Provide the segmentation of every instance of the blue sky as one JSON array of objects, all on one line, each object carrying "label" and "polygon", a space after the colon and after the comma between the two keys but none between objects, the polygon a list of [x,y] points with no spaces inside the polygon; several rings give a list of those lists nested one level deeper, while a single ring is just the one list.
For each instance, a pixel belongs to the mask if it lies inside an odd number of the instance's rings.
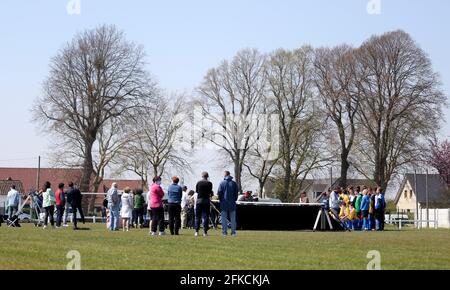
[{"label": "blue sky", "polygon": [[[1,0],[0,5],[0,93],[1,107],[0,122],[2,129],[0,144],[0,166],[34,166],[36,162],[32,157],[44,155],[43,163],[46,164],[49,143],[55,141],[41,134],[30,120],[29,111],[34,100],[41,92],[41,85],[48,72],[49,60],[76,32],[103,24],[114,24],[125,32],[128,39],[144,46],[147,53],[148,68],[157,78],[162,86],[170,91],[191,92],[201,81],[207,70],[226,58],[230,58],[240,49],[250,47],[266,52],[279,48],[295,48],[307,43],[316,46],[330,46],[346,43],[356,46],[372,35],[401,28],[409,33],[431,57],[435,70],[441,74],[444,89],[446,93],[450,93],[450,46],[449,27],[450,0],[417,1],[411,0],[381,0],[381,15],[370,15],[366,9],[369,0],[326,1],[248,0],[135,1],[81,0],[81,14],[69,15],[66,10],[67,0]],[[446,124],[442,132],[442,136],[450,136],[450,125]],[[450,123],[450,112],[447,108],[444,118]]]}]

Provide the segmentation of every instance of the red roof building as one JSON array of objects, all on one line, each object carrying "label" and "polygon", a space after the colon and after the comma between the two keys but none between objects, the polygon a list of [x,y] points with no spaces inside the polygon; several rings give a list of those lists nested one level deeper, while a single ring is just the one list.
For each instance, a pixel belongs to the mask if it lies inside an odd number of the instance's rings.
[{"label": "red roof building", "polygon": [[[82,169],[58,168],[40,168],[40,176],[39,187],[41,187],[45,181],[49,181],[51,184],[54,191],[59,183],[63,183],[67,186],[68,183],[72,181],[76,184],[80,181],[82,174]],[[38,168],[0,168],[0,180],[10,180],[21,181],[23,190],[27,193],[37,190],[37,178]],[[98,191],[100,193],[106,192],[113,182],[117,182],[119,191],[128,186],[132,189],[137,188],[141,188],[142,184],[141,180],[121,180],[105,179],[100,185]]]}]

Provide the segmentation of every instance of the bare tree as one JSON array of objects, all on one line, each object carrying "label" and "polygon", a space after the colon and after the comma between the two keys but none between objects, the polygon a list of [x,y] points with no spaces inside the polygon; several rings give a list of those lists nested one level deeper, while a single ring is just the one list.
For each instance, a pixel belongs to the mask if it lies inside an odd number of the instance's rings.
[{"label": "bare tree", "polygon": [[273,104],[269,104],[268,100],[264,100],[264,107],[261,115],[255,120],[256,128],[252,136],[255,140],[251,142],[252,146],[249,149],[247,158],[244,161],[244,165],[251,177],[255,178],[258,182],[259,188],[258,195],[262,198],[265,185],[277,164],[280,158],[279,148],[280,148],[279,124],[278,116],[274,112]]},{"label": "bare tree", "polygon": [[79,34],[58,53],[52,60],[50,64],[50,74],[44,84],[44,93],[42,97],[38,98],[34,107],[34,119],[40,122],[48,131],[59,133],[59,137],[75,142],[82,155],[83,174],[81,179],[80,190],[85,191],[90,191],[90,182],[94,172],[93,147],[103,127],[111,120],[115,118],[122,118],[130,109],[140,106],[142,99],[149,96],[148,87],[149,80],[144,68],[144,54],[142,48],[125,40],[124,34],[114,27],[105,25]]},{"label": "bare tree", "polygon": [[246,49],[238,52],[234,57],[231,62],[225,61],[216,68],[209,70],[198,90],[200,94],[200,100],[196,103],[201,107],[203,117],[215,125],[210,132],[204,133],[210,137],[210,141],[222,150],[234,165],[234,175],[240,192],[242,192],[242,180],[241,180],[243,168],[247,154],[252,145],[252,136],[255,130],[254,117],[260,113],[261,106],[261,99],[264,95],[265,91],[265,78],[264,74],[265,56],[261,54],[256,49]]},{"label": "bare tree", "polygon": [[341,169],[339,181],[341,186],[347,186],[347,176],[350,165],[349,157],[354,143],[357,130],[357,119],[356,115],[360,108],[360,93],[356,84],[356,61],[353,52],[353,48],[345,45],[330,49],[326,48],[317,49],[315,57],[315,83],[324,109],[327,114],[327,118],[332,121],[339,137],[339,144],[340,166]]},{"label": "bare tree", "polygon": [[132,136],[121,156],[121,165],[124,170],[132,171],[140,176],[144,184],[148,186],[148,168],[154,176],[163,176],[169,170],[179,172],[176,174],[182,174],[190,172],[191,168],[186,157],[189,150],[182,138],[181,130],[185,121],[188,118],[184,111],[185,107],[184,97],[172,98],[165,97],[163,93],[159,93],[155,99],[148,103],[142,108],[138,108],[131,121],[131,126],[130,130]]},{"label": "bare tree", "polygon": [[97,150],[93,150],[93,160],[94,174],[92,182],[93,192],[98,192],[98,189],[105,176],[105,170],[115,161],[122,150],[124,150],[130,136],[128,134],[127,129],[122,120],[116,118],[108,121],[99,131],[98,137],[96,142],[97,146]]},{"label": "bare tree", "polygon": [[320,138],[323,126],[321,113],[315,107],[314,83],[313,79],[314,75],[314,52],[311,47],[307,46],[291,51],[280,49],[271,54],[268,64],[267,73],[270,92],[272,96],[276,112],[279,116],[281,145],[280,150],[280,164],[281,168],[277,170],[282,178],[281,188],[277,190],[279,198],[284,201],[293,201],[298,195],[303,182],[311,171],[321,167],[324,156],[321,153],[320,146],[321,142]]},{"label": "bare tree", "polygon": [[400,167],[410,164],[422,156],[426,150],[426,140],[436,132],[439,128],[442,107],[446,99],[440,88],[440,84],[438,76],[433,70],[429,59],[408,34],[402,31],[393,31],[380,36],[374,36],[367,41],[357,50],[356,54],[358,65],[358,88],[364,96],[361,100],[361,109],[358,114],[358,118],[364,129],[364,137],[359,148],[361,161],[367,163],[373,168],[373,178],[376,183],[385,188]]}]

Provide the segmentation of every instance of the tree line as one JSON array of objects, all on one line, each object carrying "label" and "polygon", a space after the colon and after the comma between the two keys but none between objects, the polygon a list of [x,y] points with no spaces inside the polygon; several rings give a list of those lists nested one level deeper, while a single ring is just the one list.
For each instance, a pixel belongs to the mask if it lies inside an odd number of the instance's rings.
[{"label": "tree line", "polygon": [[34,119],[47,132],[55,135],[54,156],[60,165],[84,168],[80,186],[82,191],[97,190],[107,168],[114,168],[119,171],[132,171],[141,177],[143,185],[148,183],[147,175],[162,175],[169,170],[189,170],[189,150],[179,149],[177,136],[184,123],[191,121],[193,106],[200,108],[202,118],[215,126],[201,127],[201,136],[194,136],[216,145],[224,155],[224,165],[232,164],[239,191],[243,191],[243,177],[248,176],[258,181],[260,193],[270,177],[276,180],[275,195],[284,201],[296,200],[305,178],[330,165],[340,166],[340,185],[346,185],[350,168],[385,188],[401,169],[423,161],[429,147],[429,142],[438,131],[442,122],[442,109],[447,100],[442,90],[439,76],[433,69],[429,57],[405,31],[395,31],[372,37],[356,48],[348,45],[316,48],[306,45],[296,49],[279,49],[269,53],[262,53],[255,49],[241,49],[231,60],[225,60],[208,72],[191,97],[171,94],[160,88],[146,68],[144,48],[124,39],[125,35],[114,26],[105,25],[78,34],[57,53],[50,63],[50,72],[43,85],[43,92],[33,105]]}]

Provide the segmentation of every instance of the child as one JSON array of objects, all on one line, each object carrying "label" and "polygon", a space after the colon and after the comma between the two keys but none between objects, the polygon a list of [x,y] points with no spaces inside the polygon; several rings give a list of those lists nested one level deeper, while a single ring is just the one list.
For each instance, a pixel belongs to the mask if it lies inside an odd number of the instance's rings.
[{"label": "child", "polygon": [[356,214],[356,210],[352,203],[349,204],[348,213],[348,227],[353,230],[355,230],[357,227],[358,219],[357,221]]},{"label": "child", "polygon": [[363,228],[365,231],[370,230],[369,217],[370,198],[369,194],[367,189],[364,189],[363,192],[363,197],[361,203],[361,210],[363,218]]},{"label": "child", "polygon": [[123,231],[129,231],[129,230],[130,219],[132,218],[132,214],[133,204],[132,196],[130,193],[131,189],[127,186],[124,190],[124,192],[121,197],[122,208],[121,209],[121,215],[122,219]]},{"label": "child", "polygon": [[346,202],[342,202],[341,207],[340,205],[340,210],[339,217],[341,222],[345,229],[348,229],[347,225],[348,213],[348,209],[345,203]]}]

